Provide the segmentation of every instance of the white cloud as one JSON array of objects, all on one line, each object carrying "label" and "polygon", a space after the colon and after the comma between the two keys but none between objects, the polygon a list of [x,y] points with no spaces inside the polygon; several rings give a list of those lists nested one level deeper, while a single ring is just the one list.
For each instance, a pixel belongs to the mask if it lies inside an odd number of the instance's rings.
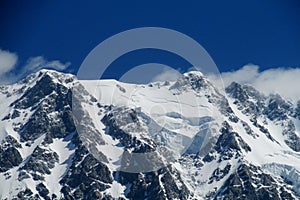
[{"label": "white cloud", "polygon": [[170,68],[165,68],[161,73],[156,75],[157,76],[153,77],[152,81],[154,82],[159,81],[174,81],[178,79],[181,75],[181,73],[179,71],[169,67]]},{"label": "white cloud", "polygon": [[[300,89],[298,88],[300,84],[300,68],[274,68],[262,71],[259,71],[259,66],[255,65],[247,65],[236,71],[220,73],[225,86],[227,86],[234,81],[243,84],[249,84],[253,86],[260,91],[266,94],[277,93],[288,99],[292,101],[296,101],[300,99]],[[210,79],[218,85],[221,86],[220,79],[215,78],[217,76],[210,76]]]},{"label": "white cloud", "polygon": [[44,58],[41,56],[29,58],[26,62],[24,66],[18,67],[16,67],[18,57],[15,53],[7,52],[9,51],[4,51],[0,49],[0,83],[2,84],[6,84],[18,81],[19,80],[29,74],[33,73],[42,69],[53,69],[59,71],[63,71],[67,69],[70,65],[70,63],[69,62],[64,64],[57,60],[52,61],[48,61]]},{"label": "white cloud", "polygon": [[242,84],[251,83],[258,78],[259,74],[259,66],[255,65],[247,65],[238,70],[233,72],[225,72],[221,74],[223,81],[225,86],[229,85],[232,81],[234,81]]},{"label": "white cloud", "polygon": [[6,73],[12,70],[15,66],[18,60],[18,56],[14,53],[8,52],[10,51],[5,51],[0,49],[0,78]]},{"label": "white cloud", "polygon": [[59,71],[63,71],[67,69],[70,65],[71,63],[69,62],[64,64],[57,60],[52,61],[48,61],[44,58],[41,56],[37,56],[39,57],[33,57],[28,59],[26,64],[21,70],[18,74],[19,74],[18,76],[22,77],[28,74],[33,73],[42,69],[53,69]]}]

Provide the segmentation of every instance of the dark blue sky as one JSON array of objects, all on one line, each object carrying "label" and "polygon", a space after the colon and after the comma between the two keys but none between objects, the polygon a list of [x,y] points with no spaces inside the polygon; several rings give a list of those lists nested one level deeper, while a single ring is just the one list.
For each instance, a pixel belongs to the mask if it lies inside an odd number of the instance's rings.
[{"label": "dark blue sky", "polygon": [[[0,8],[0,48],[18,53],[20,59],[20,63],[25,62],[28,57],[43,56],[49,60],[54,60],[58,59],[64,62],[70,61],[74,70],[78,68],[86,56],[94,47],[107,38],[122,31],[134,28],[152,26],[170,28],[184,33],[198,41],[209,53],[221,71],[228,71],[237,69],[248,63],[260,64],[262,70],[275,67],[300,67],[300,4],[295,0],[214,1],[134,1],[59,1],[55,0],[49,1],[23,1],[1,1]],[[165,52],[152,50],[140,50],[123,56],[111,65],[106,76],[115,78],[132,67],[141,64],[151,62],[159,62],[177,68],[189,67],[187,63],[174,55]],[[113,67],[122,65],[122,69]]]}]

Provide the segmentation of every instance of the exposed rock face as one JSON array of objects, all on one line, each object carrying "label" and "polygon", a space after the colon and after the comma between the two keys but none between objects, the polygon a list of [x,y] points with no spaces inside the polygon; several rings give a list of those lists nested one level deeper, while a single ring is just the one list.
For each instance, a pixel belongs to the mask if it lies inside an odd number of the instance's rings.
[{"label": "exposed rock face", "polygon": [[0,172],[5,172],[11,168],[17,166],[22,163],[22,159],[23,160],[18,150],[14,147],[10,147],[8,148],[0,151],[1,152],[0,159]]},{"label": "exposed rock face", "polygon": [[289,102],[287,102],[284,100],[278,95],[270,95],[269,99],[268,100],[268,104],[264,111],[264,114],[271,120],[286,120],[293,110],[292,109],[292,104]]},{"label": "exposed rock face", "polygon": [[79,149],[74,153],[76,154],[75,159],[72,165],[69,169],[68,174],[62,179],[60,183],[61,183],[63,187],[61,191],[66,199],[70,199],[75,198],[73,199],[83,198],[87,199],[100,198],[100,195],[98,198],[97,196],[106,189],[109,188],[108,183],[112,183],[112,178],[109,169],[103,164],[96,160],[93,156],[89,154],[82,158],[81,155],[76,155],[82,153],[79,151],[84,151],[83,149]]},{"label": "exposed rock face", "polygon": [[[283,130],[281,134],[285,136],[285,143],[292,149],[299,152],[299,145],[300,137],[296,134],[295,125],[291,119],[298,116],[299,108],[299,102],[294,110],[292,103],[285,100],[280,96],[278,94],[274,95],[270,95],[267,97],[261,94],[251,86],[243,86],[237,83],[233,83],[225,89],[228,95],[234,99],[234,103],[242,113],[251,117],[251,120],[254,126],[258,127],[261,131],[265,133],[270,140],[275,140],[272,136],[269,131],[264,125],[267,124],[267,120],[274,122],[278,125],[280,124]],[[258,118],[262,118],[263,124],[258,122]]]},{"label": "exposed rock face", "polygon": [[297,119],[300,119],[300,99],[297,103],[297,104],[294,115]]},{"label": "exposed rock face", "polygon": [[250,164],[241,164],[237,169],[235,173],[231,174],[224,184],[219,192],[215,195],[217,200],[219,196],[223,199],[270,199],[268,200],[275,199],[293,199],[293,196],[288,192],[286,188],[282,187],[278,187],[278,183],[269,175],[264,173],[257,167]]},{"label": "exposed rock face", "polygon": [[43,149],[38,146],[34,149],[34,150],[29,159],[21,169],[26,171],[30,173],[33,177],[33,179],[40,180],[44,180],[44,176],[43,175],[47,174],[51,174],[51,169],[55,168],[55,164],[59,161],[59,157],[57,153],[50,150]]},{"label": "exposed rock face", "polygon": [[[115,98],[108,102],[97,99],[88,89],[88,84],[77,80],[71,75],[46,70],[42,70],[13,85],[0,87],[0,108],[4,110],[0,115],[0,184],[0,199],[298,199],[299,195],[300,159],[300,144],[298,125],[300,118],[300,103],[294,105],[278,95],[265,96],[252,87],[233,83],[226,89],[227,97],[217,90],[210,81],[199,72],[188,72],[174,82],[162,83],[154,83],[150,85],[133,86],[117,82],[105,82],[101,87],[110,87],[116,94]],[[147,108],[158,102],[161,106],[165,102],[176,105],[169,111],[152,113]],[[185,109],[201,107],[201,111],[197,115],[175,112],[175,108],[180,106]],[[169,100],[174,94],[183,99],[193,98],[200,102],[195,106],[187,101],[182,104]],[[151,96],[155,91],[159,94],[155,98]],[[128,104],[130,97],[135,106]],[[105,91],[102,96],[108,95],[109,91]],[[123,97],[127,100],[122,103]]]}]

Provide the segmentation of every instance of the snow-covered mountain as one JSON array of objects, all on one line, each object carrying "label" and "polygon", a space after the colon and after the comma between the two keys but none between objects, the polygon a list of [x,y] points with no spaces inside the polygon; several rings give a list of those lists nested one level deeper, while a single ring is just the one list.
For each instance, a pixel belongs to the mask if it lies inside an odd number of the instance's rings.
[{"label": "snow-covered mountain", "polygon": [[174,82],[157,82],[145,85],[139,85],[123,83],[113,80],[78,81],[73,75],[47,70],[42,70],[13,85],[0,86],[0,199],[300,199],[300,101],[296,106],[278,95],[265,96],[250,86],[233,83],[226,88],[226,94],[221,93],[201,72],[188,72]]}]

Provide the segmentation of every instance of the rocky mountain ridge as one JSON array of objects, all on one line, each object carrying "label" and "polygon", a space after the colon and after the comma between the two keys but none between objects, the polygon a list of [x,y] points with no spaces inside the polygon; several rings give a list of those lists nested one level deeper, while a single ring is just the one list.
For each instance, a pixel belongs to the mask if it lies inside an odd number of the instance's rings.
[{"label": "rocky mountain ridge", "polygon": [[250,86],[233,83],[226,88],[226,94],[222,94],[201,72],[188,72],[174,82],[157,82],[146,85],[138,85],[122,83],[114,80],[78,81],[75,76],[48,70],[42,70],[13,85],[0,86],[0,140],[0,199],[222,199],[297,199],[300,195],[300,140],[299,135],[300,127],[299,102],[296,106],[277,95],[265,96]]}]

